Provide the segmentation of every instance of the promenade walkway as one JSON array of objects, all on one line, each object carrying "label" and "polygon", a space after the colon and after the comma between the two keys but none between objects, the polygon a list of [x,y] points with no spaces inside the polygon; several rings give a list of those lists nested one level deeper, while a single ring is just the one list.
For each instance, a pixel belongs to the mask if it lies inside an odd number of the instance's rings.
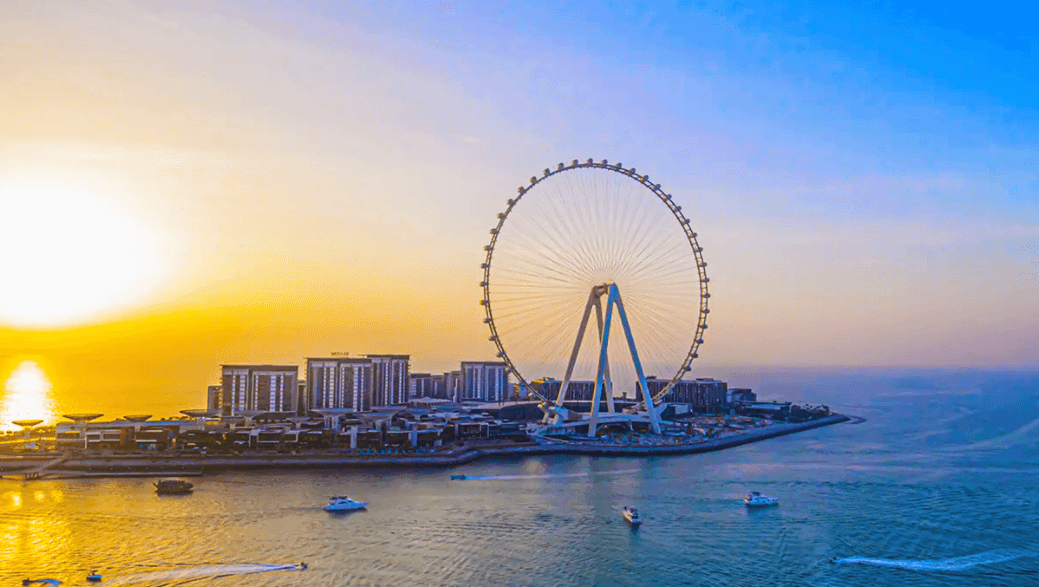
[{"label": "promenade walkway", "polygon": [[69,455],[63,455],[43,463],[32,469],[23,472],[23,480],[31,480],[38,479],[47,470],[57,466],[69,460]]}]

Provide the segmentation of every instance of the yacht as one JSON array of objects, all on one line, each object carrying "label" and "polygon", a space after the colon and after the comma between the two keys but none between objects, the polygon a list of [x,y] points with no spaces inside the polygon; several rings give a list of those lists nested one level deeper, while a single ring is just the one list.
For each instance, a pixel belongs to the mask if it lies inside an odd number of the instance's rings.
[{"label": "yacht", "polygon": [[186,481],[173,479],[175,480],[161,480],[155,483],[156,491],[159,494],[185,494],[193,492],[193,484]]},{"label": "yacht", "polygon": [[779,504],[779,500],[776,498],[770,497],[755,491],[750,491],[743,501],[747,508],[775,506]]},{"label": "yacht", "polygon": [[631,506],[625,506],[622,510],[622,515],[627,522],[633,526],[636,526],[642,523],[642,521],[637,509]]},{"label": "yacht", "polygon": [[451,480],[466,480],[467,476],[463,474],[453,474],[449,476]]},{"label": "yacht", "polygon": [[344,512],[365,509],[367,505],[367,502],[353,500],[346,496],[335,496],[330,497],[328,505],[326,505],[324,509],[329,512]]}]

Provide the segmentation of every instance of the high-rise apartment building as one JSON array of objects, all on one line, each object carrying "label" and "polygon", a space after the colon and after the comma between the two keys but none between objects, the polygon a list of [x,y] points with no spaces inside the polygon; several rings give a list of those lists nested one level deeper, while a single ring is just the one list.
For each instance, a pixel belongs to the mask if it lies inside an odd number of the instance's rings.
[{"label": "high-rise apartment building", "polygon": [[510,399],[511,388],[505,362],[500,362],[473,361],[461,363],[462,385],[462,392],[460,400],[495,402],[501,402]]},{"label": "high-rise apartment building", "polygon": [[410,355],[369,354],[364,357],[370,360],[372,365],[372,407],[376,407],[405,404],[408,400],[409,384],[409,371]]},{"label": "high-rise apartment building", "polygon": [[444,373],[445,393],[445,399],[455,402],[461,401],[462,383],[462,371],[451,371]]},{"label": "high-rise apartment building", "polygon": [[366,358],[331,357],[333,358],[307,358],[307,386],[308,410],[315,410],[331,408],[349,409],[356,411],[369,411],[373,405],[373,360]]},{"label": "high-rise apartment building", "polygon": [[[689,404],[691,409],[698,412],[713,413],[722,410],[727,402],[727,383],[713,378],[698,378],[693,380],[679,380],[662,398],[662,403],[672,403]],[[647,377],[647,385],[651,393],[655,395],[664,389],[669,380]],[[636,399],[641,401],[642,397],[640,385],[636,382]]]},{"label": "high-rise apartment building", "polygon": [[[595,381],[571,380],[568,385],[565,401],[591,401],[594,394]],[[546,378],[537,380],[531,382],[532,387],[538,391],[541,395],[551,401],[555,401],[562,385],[562,381],[554,378]],[[604,401],[601,397],[600,401]]]},{"label": "high-rise apartment building", "polygon": [[222,385],[209,385],[207,391],[207,410],[214,410],[218,411],[222,410]]},{"label": "high-rise apartment building", "polygon": [[412,373],[409,375],[410,381],[409,398],[427,397],[429,398],[448,399],[444,375],[438,375],[426,373]]},{"label": "high-rise apartment building", "polygon": [[243,411],[295,412],[297,404],[298,384],[298,366],[292,365],[222,365],[221,410],[224,415],[236,415]]}]

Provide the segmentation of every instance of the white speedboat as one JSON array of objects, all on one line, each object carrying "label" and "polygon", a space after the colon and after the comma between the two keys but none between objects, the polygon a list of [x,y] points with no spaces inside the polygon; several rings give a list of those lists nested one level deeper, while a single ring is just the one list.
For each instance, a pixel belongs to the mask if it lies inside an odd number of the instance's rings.
[{"label": "white speedboat", "polygon": [[642,520],[636,508],[629,506],[625,506],[622,510],[622,515],[627,522],[633,526],[636,526],[642,523]]},{"label": "white speedboat", "polygon": [[764,495],[759,492],[753,491],[747,494],[743,501],[746,507],[750,508],[774,506],[779,504],[779,500],[776,498]]},{"label": "white speedboat", "polygon": [[330,497],[328,505],[326,505],[324,509],[329,512],[345,512],[365,509],[367,505],[367,502],[353,500],[346,496],[335,496]]}]

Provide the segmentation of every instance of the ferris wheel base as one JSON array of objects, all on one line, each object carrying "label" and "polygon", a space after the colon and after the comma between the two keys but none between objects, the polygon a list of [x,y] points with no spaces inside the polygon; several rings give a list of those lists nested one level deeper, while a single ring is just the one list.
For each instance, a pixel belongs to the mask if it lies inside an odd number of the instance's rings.
[{"label": "ferris wheel base", "polygon": [[[599,357],[594,389],[591,399],[591,413],[582,415],[581,421],[587,420],[589,438],[597,434],[600,424],[619,416],[621,421],[631,421],[631,415],[617,414],[613,401],[608,355],[611,327],[615,309],[619,319],[641,390],[648,390],[647,382],[618,286],[614,283],[608,282],[591,288],[564,378],[554,405],[545,402],[540,406],[546,415],[545,420],[555,425],[573,419],[563,405],[589,320],[594,309],[599,330]],[[661,434],[660,416],[649,396],[646,401],[647,411],[642,413],[648,418],[653,434]],[[604,398],[607,404],[607,414],[601,414],[600,403]],[[605,305],[605,317],[601,299],[605,295],[607,299]]]},{"label": "ferris wheel base", "polygon": [[622,424],[630,426],[635,424],[644,425],[648,432],[652,431],[658,433],[654,428],[654,419],[648,411],[644,411],[636,413],[617,413],[599,414],[594,420],[594,430],[592,429],[593,423],[593,415],[589,413],[583,413],[573,412],[561,407],[552,406],[548,408],[542,407],[546,414],[546,418],[541,427],[532,432],[537,435],[572,434],[578,429],[588,427],[587,437],[593,438],[599,430],[610,424]]}]

